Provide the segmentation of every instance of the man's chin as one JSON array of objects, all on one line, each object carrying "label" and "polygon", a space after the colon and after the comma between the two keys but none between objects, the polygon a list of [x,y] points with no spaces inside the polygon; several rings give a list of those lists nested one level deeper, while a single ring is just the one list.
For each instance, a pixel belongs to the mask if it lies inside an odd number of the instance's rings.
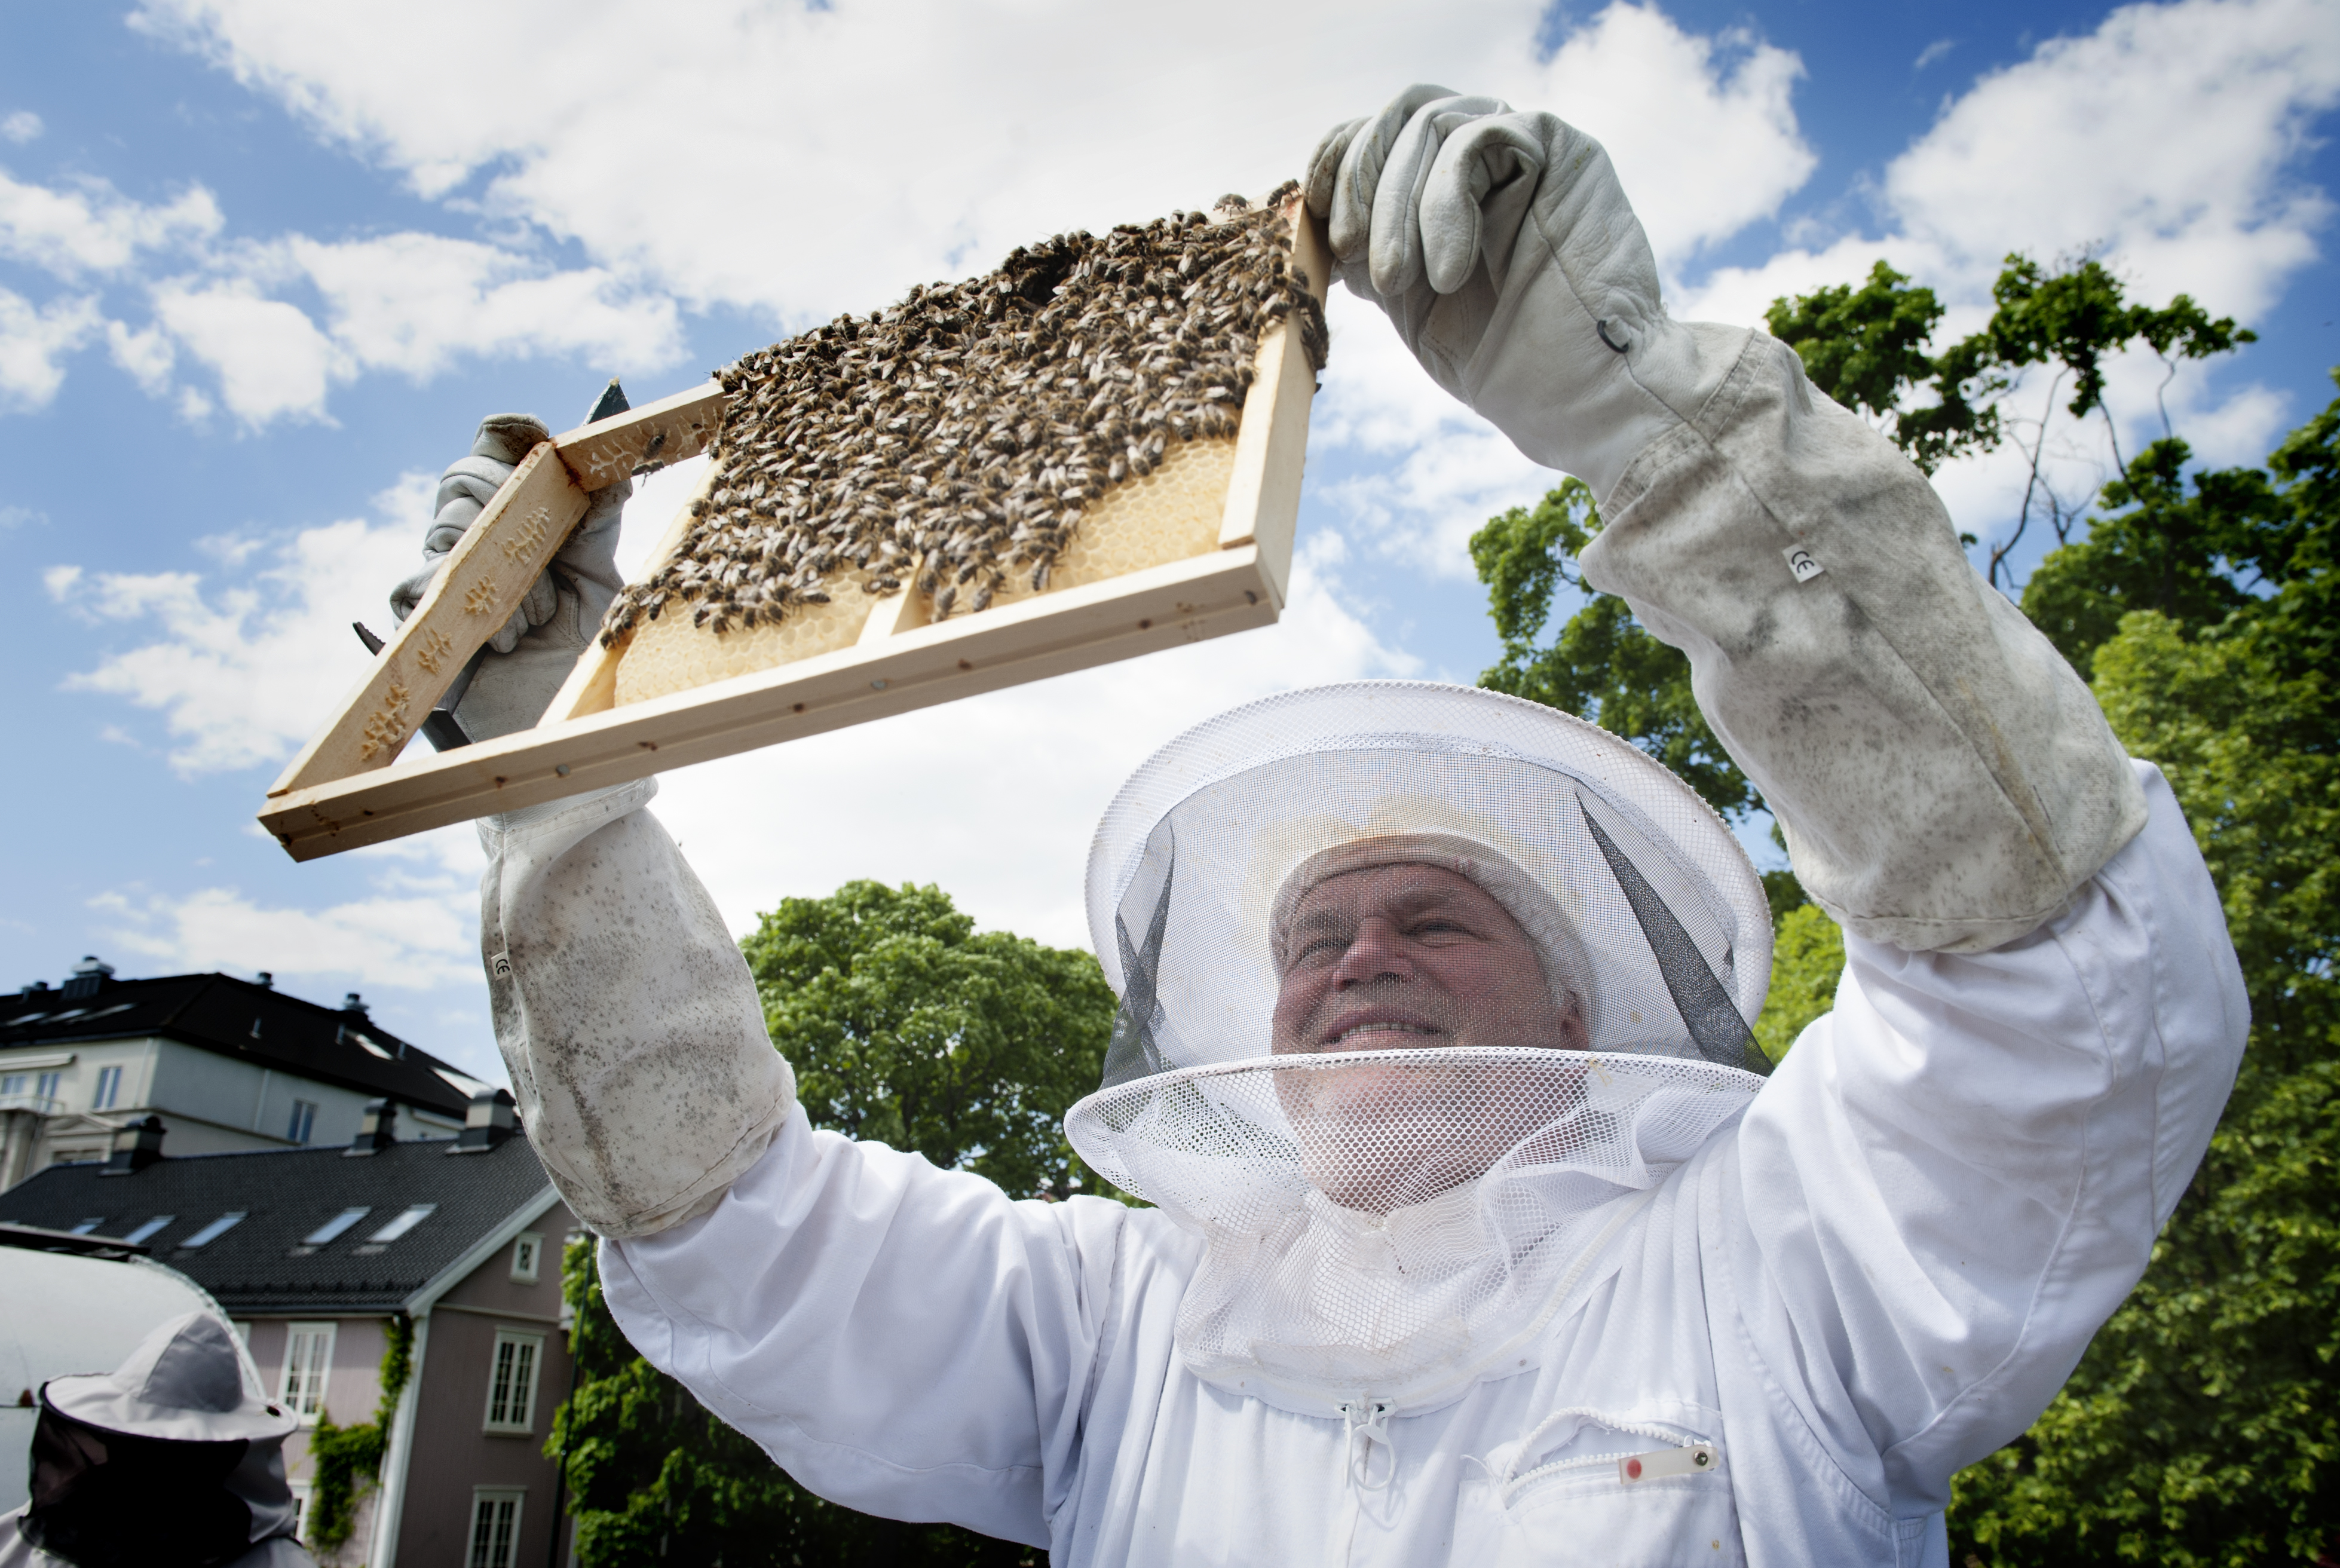
[{"label": "man's chin", "polygon": [[1353,1063],[1287,1068],[1275,1074],[1278,1098],[1304,1149],[1304,1164],[1313,1184],[1344,1207],[1386,1213],[1476,1179],[1512,1148],[1582,1102],[1581,1063]]}]

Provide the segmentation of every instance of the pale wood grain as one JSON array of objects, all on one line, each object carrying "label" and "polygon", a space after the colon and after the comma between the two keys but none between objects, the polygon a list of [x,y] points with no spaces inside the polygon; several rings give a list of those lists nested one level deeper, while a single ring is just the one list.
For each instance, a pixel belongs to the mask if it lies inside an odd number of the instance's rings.
[{"label": "pale wood grain", "polygon": [[270,803],[260,819],[296,859],[306,860],[487,814],[534,805],[662,771],[1106,662],[1272,623],[1281,609],[1256,548],[1244,545],[893,635],[825,655],[443,753],[388,771],[319,785]]},{"label": "pale wood grain", "polygon": [[548,441],[533,448],[457,544],[421,601],[397,630],[326,726],[293,760],[269,792],[272,798],[390,765],[473,653],[506,621],[582,516],[589,502]]}]

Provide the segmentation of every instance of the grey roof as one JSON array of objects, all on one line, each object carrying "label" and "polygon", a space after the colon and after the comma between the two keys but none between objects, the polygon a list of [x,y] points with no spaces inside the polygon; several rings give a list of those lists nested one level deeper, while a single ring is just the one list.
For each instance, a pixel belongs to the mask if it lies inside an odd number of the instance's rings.
[{"label": "grey roof", "polygon": [[[66,1231],[94,1218],[96,1233],[118,1237],[155,1216],[173,1216],[171,1224],[144,1239],[153,1256],[194,1279],[231,1312],[352,1314],[392,1311],[548,1190],[549,1181],[524,1137],[511,1136],[491,1150],[457,1155],[453,1139],[396,1143],[369,1156],[350,1157],[342,1148],[251,1151],[163,1159],[134,1174],[108,1176],[95,1164],[51,1166],[0,1196],[0,1220]],[[395,1240],[374,1244],[368,1239],[411,1206],[435,1205],[433,1212]],[[336,1238],[312,1249],[302,1241],[347,1208],[370,1211]],[[246,1217],[198,1247],[185,1243],[233,1210]]]},{"label": "grey roof", "polygon": [[91,994],[68,996],[65,989],[49,988],[0,996],[0,1048],[160,1036],[267,1067],[461,1118],[469,1096],[436,1070],[461,1070],[392,1035],[360,1010],[333,1008],[225,974],[208,973],[134,979],[100,978]]}]

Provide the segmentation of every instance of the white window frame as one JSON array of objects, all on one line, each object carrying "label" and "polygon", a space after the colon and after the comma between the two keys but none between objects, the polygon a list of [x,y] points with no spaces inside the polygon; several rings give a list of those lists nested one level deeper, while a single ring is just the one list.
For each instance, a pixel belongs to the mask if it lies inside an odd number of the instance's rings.
[{"label": "white window frame", "polygon": [[[533,1434],[533,1407],[541,1382],[545,1335],[502,1328],[497,1329],[489,1371],[483,1432],[508,1434]],[[515,1391],[508,1391],[502,1402],[505,1419],[498,1420],[499,1382],[505,1367],[507,1348],[511,1350],[513,1367],[525,1369],[525,1385]]]},{"label": "white window frame", "polygon": [[101,1067],[96,1076],[92,1101],[93,1110],[105,1110],[114,1108],[119,1098],[124,1070],[119,1064]]},{"label": "white window frame", "polygon": [[[279,1384],[279,1403],[301,1419],[302,1425],[314,1425],[325,1407],[337,1330],[335,1322],[294,1322],[287,1325],[284,1360]],[[315,1347],[306,1362],[296,1362],[297,1352],[303,1344]]]},{"label": "white window frame", "polygon": [[292,1535],[297,1540],[304,1540],[309,1521],[309,1511],[313,1491],[313,1482],[295,1479],[289,1482],[293,1507]]},{"label": "white window frame", "polygon": [[515,1237],[510,1276],[511,1282],[532,1285],[540,1281],[544,1236],[540,1232],[523,1231]]},{"label": "white window frame", "polygon": [[312,1141],[315,1117],[320,1107],[317,1103],[296,1097],[291,1103],[292,1108],[288,1118],[287,1141],[300,1146],[306,1146]]},{"label": "white window frame", "polygon": [[[495,1487],[476,1487],[466,1540],[465,1568],[517,1568],[526,1493],[526,1488]],[[480,1532],[483,1512],[506,1503],[511,1504],[509,1531],[502,1543],[504,1549],[498,1553],[492,1535],[483,1550]]]}]

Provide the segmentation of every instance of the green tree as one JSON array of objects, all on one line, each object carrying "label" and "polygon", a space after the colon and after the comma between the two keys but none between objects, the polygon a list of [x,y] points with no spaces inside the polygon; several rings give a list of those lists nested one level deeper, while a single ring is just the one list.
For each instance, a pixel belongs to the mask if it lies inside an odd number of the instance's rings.
[{"label": "green tree", "polygon": [[[981,1174],[1016,1196],[1061,1198],[1076,1190],[1119,1196],[1082,1165],[1062,1137],[1062,1114],[1098,1083],[1115,1004],[1093,956],[976,928],[939,888],[852,881],[827,898],[785,898],[743,943],[773,1039],[796,1069],[800,1099],[813,1125],[921,1154],[937,1165]],[[630,1568],[659,1562],[720,1563],[733,1568],[821,1563],[929,1564],[936,1568],[997,1568],[1039,1562],[1045,1553],[949,1526],[907,1524],[869,1517],[818,1499],[631,1350],[603,1305],[591,1246],[578,1243],[565,1257],[564,1287],[574,1314],[579,1387],[559,1413],[548,1451],[564,1463],[579,1526],[579,1560],[591,1568]]]},{"label": "green tree", "polygon": [[1818,906],[1806,902],[1790,910],[1776,923],[1772,971],[1765,1003],[1752,1030],[1759,1045],[1774,1062],[1781,1060],[1805,1027],[1832,1008],[1835,991],[1846,961],[1841,930]]},{"label": "green tree", "polygon": [[[2334,542],[2340,530],[2340,402],[2286,440],[2262,473],[2201,475],[2166,533],[2132,522],[2099,530],[2042,563],[2063,605],[2096,590],[2115,603],[2147,599],[2136,587],[2163,581],[2224,582],[2129,610],[2092,648],[2089,614],[2057,625],[2088,657],[2097,697],[2126,747],[2162,767],[2188,818],[2220,894],[2252,1005],[2252,1037],[2225,1118],[2137,1289],[2099,1334],[2063,1392],[2026,1437],[1959,1476],[1951,1519],[1955,1549],[1992,1568],[2067,1563],[2226,1564],[2329,1561],[2340,1553],[2340,707],[2330,676],[2335,613]],[[2159,484],[2167,463],[2149,451],[2133,462],[2117,506]]]},{"label": "green tree", "polygon": [[774,1042],[797,1072],[799,1096],[815,1125],[924,1155],[937,1166],[969,1169],[1020,1196],[1108,1190],[1080,1162],[1062,1136],[1062,1116],[1074,1101],[1097,1087],[1115,1004],[1094,958],[1086,951],[1052,949],[1005,932],[980,932],[939,888],[851,881],[827,898],[786,898],[743,943]]}]

